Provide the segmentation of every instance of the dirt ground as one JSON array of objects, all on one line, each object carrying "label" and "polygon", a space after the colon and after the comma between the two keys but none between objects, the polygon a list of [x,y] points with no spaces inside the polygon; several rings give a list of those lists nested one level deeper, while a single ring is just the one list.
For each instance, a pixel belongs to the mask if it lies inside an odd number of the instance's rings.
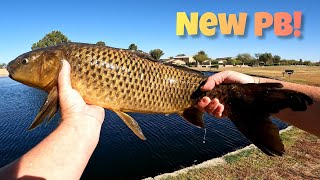
[{"label": "dirt ground", "polygon": [[[296,82],[296,83],[312,85],[316,86],[320,86],[320,66],[267,66],[265,67],[232,67],[215,69],[203,68],[196,68],[197,70],[206,71],[218,71],[231,70],[243,73],[255,75],[266,76],[290,82]],[[294,73],[289,77],[288,73],[283,75],[284,70],[294,70]]]},{"label": "dirt ground", "polygon": [[8,71],[5,69],[0,69],[0,76],[8,76]]}]

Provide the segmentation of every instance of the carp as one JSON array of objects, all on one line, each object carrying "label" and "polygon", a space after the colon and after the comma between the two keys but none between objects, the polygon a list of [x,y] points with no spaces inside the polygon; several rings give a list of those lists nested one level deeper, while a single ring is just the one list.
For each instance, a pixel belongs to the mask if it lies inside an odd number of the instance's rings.
[{"label": "carp", "polygon": [[146,139],[137,122],[126,112],[172,114],[177,113],[185,120],[198,127],[204,128],[203,112],[194,107],[202,97],[217,98],[225,107],[223,114],[231,120],[240,132],[261,150],[268,155],[283,155],[284,147],[279,135],[279,131],[270,119],[270,115],[286,108],[290,108],[295,111],[304,111],[313,103],[313,99],[302,93],[291,90],[283,89],[282,83],[238,84],[222,84],[207,92],[203,92],[199,89],[208,79],[200,72],[185,67],[165,65],[156,61],[146,53],[124,49],[80,43],[63,43],[58,45],[34,50],[21,55],[8,64],[9,77],[17,81],[32,87],[38,88],[48,92],[48,96],[28,130],[33,129],[47,119],[48,123],[57,112],[59,104],[57,79],[62,65],[62,60],[67,60],[71,67],[71,86],[81,94],[86,103],[100,106],[115,112],[134,133],[141,139]]}]

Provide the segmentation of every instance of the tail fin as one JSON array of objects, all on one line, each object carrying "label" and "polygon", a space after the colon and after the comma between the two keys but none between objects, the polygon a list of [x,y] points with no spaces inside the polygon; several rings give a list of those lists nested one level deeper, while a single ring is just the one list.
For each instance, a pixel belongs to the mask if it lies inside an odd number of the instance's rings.
[{"label": "tail fin", "polygon": [[[271,113],[276,113],[285,108],[290,108],[294,111],[304,111],[307,109],[307,105],[311,105],[313,102],[312,98],[300,92],[280,88],[284,87],[279,83],[264,83],[262,84],[239,84],[221,85],[215,88],[221,88],[227,91],[227,95],[224,100],[225,110],[226,114],[239,130],[246,137],[261,150],[268,155],[282,155],[284,152],[284,145],[283,145],[279,135],[279,131],[275,125],[271,122],[270,117]],[[215,96],[212,92],[216,90],[212,90],[211,92],[207,92],[207,96]]]}]

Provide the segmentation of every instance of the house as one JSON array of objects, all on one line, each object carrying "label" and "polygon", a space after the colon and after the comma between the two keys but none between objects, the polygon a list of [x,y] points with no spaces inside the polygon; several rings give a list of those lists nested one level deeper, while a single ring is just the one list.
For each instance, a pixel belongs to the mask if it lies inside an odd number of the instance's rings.
[{"label": "house", "polygon": [[186,65],[186,62],[179,59],[169,59],[162,61],[163,63],[168,64],[182,65]]},{"label": "house", "polygon": [[197,64],[197,67],[207,67],[207,68],[211,67],[211,61],[213,60],[209,59],[204,61],[200,64]]},{"label": "house", "polygon": [[218,63],[220,65],[226,64],[227,61],[225,60],[219,60]]},{"label": "house", "polygon": [[187,64],[195,63],[196,62],[192,56],[178,56],[174,57],[175,60],[179,60],[183,61]]}]

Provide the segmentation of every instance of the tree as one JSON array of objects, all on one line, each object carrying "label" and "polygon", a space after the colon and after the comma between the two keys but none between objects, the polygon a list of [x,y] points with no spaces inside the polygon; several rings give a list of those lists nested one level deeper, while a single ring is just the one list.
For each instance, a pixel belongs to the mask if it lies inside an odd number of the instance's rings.
[{"label": "tree", "polygon": [[176,56],[187,56],[184,54],[179,54]]},{"label": "tree", "polygon": [[96,45],[101,46],[106,46],[106,43],[103,41],[98,41],[96,44]]},{"label": "tree", "polygon": [[293,60],[288,60],[288,64],[290,65],[294,65],[299,64],[299,62],[295,60],[291,59]]},{"label": "tree", "polygon": [[299,59],[299,64],[302,64],[303,60],[301,59]]},{"label": "tree", "polygon": [[54,46],[58,44],[66,42],[70,42],[70,40],[63,34],[59,31],[53,31],[48,34],[47,34],[40,40],[32,45],[31,49],[34,50],[40,48],[42,48],[50,46]]},{"label": "tree", "polygon": [[241,53],[243,54],[238,54],[237,56],[237,60],[241,61],[241,62],[243,66],[246,62],[247,64],[250,63],[251,60],[254,59],[249,53]]},{"label": "tree", "polygon": [[259,57],[263,54],[260,53],[255,53],[254,55],[258,61]]},{"label": "tree", "polygon": [[149,55],[150,53],[150,56],[157,60],[159,60],[162,55],[164,55],[163,51],[160,49],[153,49],[155,50],[150,50]]},{"label": "tree", "polygon": [[167,59],[175,59],[173,58],[175,57],[171,56]]},{"label": "tree", "polygon": [[273,58],[273,64],[279,64],[280,63],[281,57],[278,55],[274,55]]},{"label": "tree", "polygon": [[312,62],[308,60],[304,61],[303,64],[307,66],[311,66],[312,64]]},{"label": "tree", "polygon": [[226,59],[226,64],[229,65],[234,65],[234,61],[233,61],[232,57],[228,57],[224,58]]},{"label": "tree", "polygon": [[218,60],[211,60],[211,64],[214,64],[212,65],[217,64],[218,64]]},{"label": "tree", "polygon": [[132,43],[133,44],[130,44],[128,49],[136,51],[138,50],[138,48],[136,44]]},{"label": "tree", "polygon": [[283,59],[281,61],[280,59],[280,64],[283,65],[290,65],[287,60]]},{"label": "tree", "polygon": [[271,53],[262,53],[264,54],[259,54],[259,58],[258,58],[260,62],[264,62],[266,64],[270,63],[269,64],[272,62],[273,57]]},{"label": "tree", "polygon": [[0,66],[0,68],[6,68],[7,64],[5,63],[1,63]]},{"label": "tree", "polygon": [[203,61],[208,60],[208,58],[207,54],[203,51],[199,51],[195,56],[193,56],[194,59],[201,64],[203,63],[201,62],[205,62]]}]

